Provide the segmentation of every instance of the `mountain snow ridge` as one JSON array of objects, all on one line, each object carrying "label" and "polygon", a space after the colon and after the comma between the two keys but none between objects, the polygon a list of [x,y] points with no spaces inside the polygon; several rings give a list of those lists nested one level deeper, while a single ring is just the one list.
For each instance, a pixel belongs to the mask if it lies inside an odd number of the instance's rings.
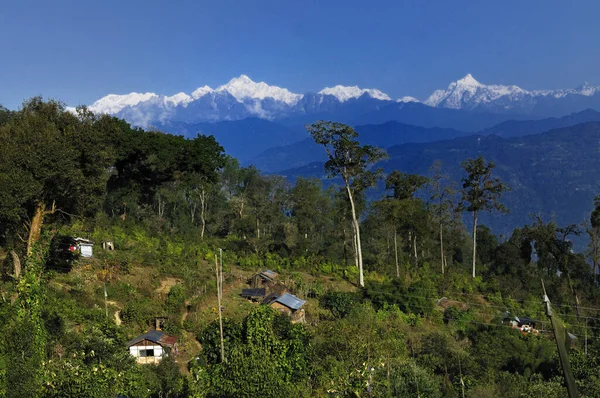
[{"label": "mountain snow ridge", "polygon": [[423,103],[430,106],[444,108],[473,110],[478,109],[497,112],[508,111],[523,113],[529,112],[537,106],[540,101],[548,98],[559,99],[569,96],[578,96],[591,97],[600,92],[600,87],[591,85],[586,82],[574,89],[544,90],[535,90],[529,91],[515,85],[488,85],[480,83],[470,73],[462,78],[449,84],[446,90],[435,90]]},{"label": "mountain snow ridge", "polygon": [[216,89],[217,92],[227,91],[237,99],[241,101],[248,98],[264,100],[266,98],[271,98],[277,101],[283,102],[289,105],[294,105],[304,96],[301,94],[295,94],[284,88],[281,88],[277,86],[271,86],[263,82],[256,83],[247,76],[242,74],[241,76],[230,80],[227,84],[221,86]]},{"label": "mountain snow ridge", "polygon": [[333,87],[326,87],[322,90],[317,93],[319,94],[328,95],[332,95],[337,98],[341,102],[345,102],[353,98],[358,98],[367,93],[373,98],[383,100],[391,101],[391,98],[386,94],[376,89],[361,89],[357,86],[347,86],[337,85]]},{"label": "mountain snow ridge", "polygon": [[[146,127],[156,121],[209,122],[224,120],[237,120],[250,117],[256,117],[271,120],[293,116],[335,112],[351,100],[366,97],[368,101],[351,105],[355,111],[366,107],[365,111],[380,109],[379,100],[382,106],[393,100],[388,95],[377,89],[364,89],[357,86],[341,86],[326,87],[317,93],[297,94],[287,89],[262,82],[256,82],[243,74],[214,89],[205,85],[188,94],[183,92],[168,96],[151,93],[110,94],[96,101],[87,108],[94,112],[119,116],[135,125]],[[588,108],[600,109],[600,87],[585,83],[573,89],[528,91],[515,85],[487,85],[476,80],[470,73],[462,78],[449,84],[446,90],[435,90],[422,104],[433,107],[512,114],[538,114],[562,112],[566,114]],[[405,96],[394,101],[399,104],[419,101],[413,97]],[[74,107],[67,110],[74,111]]]}]

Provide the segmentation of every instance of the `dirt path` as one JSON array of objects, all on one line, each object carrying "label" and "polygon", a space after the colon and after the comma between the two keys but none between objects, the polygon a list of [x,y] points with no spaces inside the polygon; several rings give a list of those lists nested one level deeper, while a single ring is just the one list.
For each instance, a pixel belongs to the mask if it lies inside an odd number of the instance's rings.
[{"label": "dirt path", "polygon": [[190,300],[186,300],[185,303],[185,310],[183,314],[182,315],[181,322],[183,323],[187,318],[189,314],[189,310],[188,309],[191,303]]},{"label": "dirt path", "polygon": [[119,326],[122,324],[122,321],[120,317],[120,306],[118,302],[112,300],[108,300],[105,302],[109,305],[115,306],[115,307],[119,308],[116,312],[115,310],[114,316],[116,325]]},{"label": "dirt path", "polygon": [[176,285],[182,282],[181,279],[176,278],[172,277],[167,277],[162,280],[161,281],[161,285],[154,291],[160,295],[164,295],[168,294],[171,288]]}]

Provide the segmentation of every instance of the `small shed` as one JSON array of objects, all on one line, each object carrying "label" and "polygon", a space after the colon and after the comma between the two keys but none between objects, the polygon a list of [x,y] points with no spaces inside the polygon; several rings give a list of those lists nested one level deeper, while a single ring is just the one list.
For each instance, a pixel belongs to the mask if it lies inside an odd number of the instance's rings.
[{"label": "small shed", "polygon": [[241,296],[247,299],[254,301],[263,301],[266,295],[266,289],[264,288],[248,288],[246,289],[242,289],[242,291]]},{"label": "small shed", "polygon": [[151,330],[135,338],[128,343],[128,348],[131,355],[134,356],[138,364],[155,364],[160,362],[163,357],[171,354],[176,355],[177,353],[177,337],[168,335],[161,331],[155,330]]},{"label": "small shed", "polygon": [[275,283],[279,275],[279,274],[271,270],[265,270],[258,273],[252,277],[251,284],[253,288],[258,288]]},{"label": "small shed", "polygon": [[288,314],[291,318],[292,322],[297,323],[305,323],[305,314],[304,309],[300,308],[307,302],[291,294],[286,293],[271,301],[268,305],[277,310],[284,313]]},{"label": "small shed", "polygon": [[74,238],[74,241],[78,250],[79,250],[81,256],[84,257],[89,258],[93,257],[93,242],[88,239],[86,239],[78,237],[79,238]]}]

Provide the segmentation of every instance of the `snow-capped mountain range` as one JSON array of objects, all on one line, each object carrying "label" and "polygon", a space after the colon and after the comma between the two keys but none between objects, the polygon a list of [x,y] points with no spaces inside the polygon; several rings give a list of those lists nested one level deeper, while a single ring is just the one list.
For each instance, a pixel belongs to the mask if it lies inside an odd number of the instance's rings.
[{"label": "snow-capped mountain range", "polygon": [[[194,123],[244,119],[254,117],[271,120],[313,114],[331,114],[348,108],[353,113],[364,113],[376,111],[392,104],[419,103],[415,97],[405,96],[395,100],[380,90],[338,85],[325,88],[317,93],[298,94],[281,87],[269,85],[264,82],[255,82],[244,74],[215,89],[208,86],[200,87],[190,94],[180,93],[168,96],[151,93],[132,93],[123,95],[109,94],[87,107],[94,112],[119,116],[140,127],[170,122]],[[482,112],[543,116],[558,116],[587,108],[600,109],[600,87],[586,83],[574,89],[528,91],[517,86],[488,85],[478,82],[470,73],[463,78],[451,83],[446,90],[435,90],[422,104],[424,106]]]},{"label": "snow-capped mountain range", "polygon": [[586,82],[575,89],[547,90],[540,90],[528,91],[514,85],[507,86],[503,85],[486,85],[477,81],[470,73],[463,78],[451,83],[446,90],[436,90],[422,103],[434,107],[440,107],[453,109],[482,110],[494,112],[512,112],[521,114],[533,112],[535,108],[545,102],[551,102],[570,97],[580,100],[600,94],[600,86],[592,86]]}]

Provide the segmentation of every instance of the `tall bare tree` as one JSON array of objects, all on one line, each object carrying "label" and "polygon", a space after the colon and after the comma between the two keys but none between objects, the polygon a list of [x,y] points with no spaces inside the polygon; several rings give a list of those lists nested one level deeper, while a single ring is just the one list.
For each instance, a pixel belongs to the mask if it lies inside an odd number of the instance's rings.
[{"label": "tall bare tree", "polygon": [[359,285],[364,286],[362,251],[361,247],[360,226],[355,201],[355,192],[375,183],[377,175],[369,170],[371,166],[387,156],[383,149],[367,145],[361,145],[357,139],[359,135],[352,127],[339,123],[324,121],[319,121],[306,127],[316,143],[324,147],[328,157],[325,168],[329,178],[338,177],[342,178],[350,202],[353,230],[355,238],[355,253],[359,270]]},{"label": "tall bare tree", "polygon": [[478,214],[482,211],[486,211],[490,212],[494,210],[502,212],[507,212],[507,210],[500,201],[501,195],[509,189],[499,178],[492,176],[492,172],[496,165],[491,162],[487,163],[482,156],[473,159],[467,159],[461,164],[467,175],[462,181],[462,192],[461,209],[465,211],[473,213],[473,230],[472,237],[473,241],[472,262],[472,277],[475,278],[476,274],[476,250],[477,228]]},{"label": "tall bare tree", "polygon": [[447,266],[444,245],[444,226],[448,223],[450,216],[450,212],[455,206],[454,197],[456,193],[455,188],[449,180],[447,175],[443,173],[441,161],[437,160],[432,166],[430,170],[433,174],[429,179],[430,183],[431,194],[430,199],[433,203],[434,213],[439,225],[440,254],[441,270],[443,275]]}]

